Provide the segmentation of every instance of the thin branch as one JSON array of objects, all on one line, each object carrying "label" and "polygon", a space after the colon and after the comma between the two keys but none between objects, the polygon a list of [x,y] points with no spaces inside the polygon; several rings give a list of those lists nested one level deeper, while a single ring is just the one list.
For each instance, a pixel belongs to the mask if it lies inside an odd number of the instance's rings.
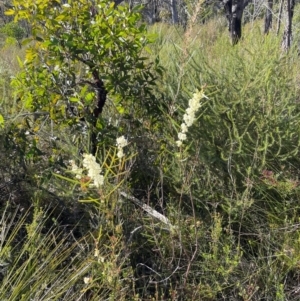
[{"label": "thin branch", "polygon": [[142,202],[133,196],[130,195],[124,192],[120,192],[120,195],[129,200],[140,207],[149,214],[153,217],[160,220],[163,223],[168,226],[169,230],[173,228],[174,228],[169,219],[163,215],[152,208],[148,205]]}]

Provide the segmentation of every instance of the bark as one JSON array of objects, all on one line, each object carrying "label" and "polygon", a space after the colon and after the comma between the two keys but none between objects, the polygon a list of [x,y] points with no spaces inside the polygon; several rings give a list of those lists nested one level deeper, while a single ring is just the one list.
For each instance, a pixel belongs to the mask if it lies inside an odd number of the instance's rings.
[{"label": "bark", "polygon": [[290,48],[292,39],[292,20],[294,12],[295,0],[285,0],[287,1],[287,5],[286,20],[287,18],[285,30],[283,36],[282,48],[286,51]]},{"label": "bark", "polygon": [[106,101],[107,93],[106,89],[105,89],[103,81],[99,78],[98,72],[94,71],[93,74],[94,80],[95,80],[93,84],[96,91],[97,98],[97,102],[95,108],[93,112],[93,116],[96,120],[102,112],[104,106]]},{"label": "bark", "polygon": [[93,75],[94,81],[93,86],[96,92],[96,98],[97,100],[96,105],[93,111],[93,117],[92,115],[93,123],[92,121],[93,128],[91,138],[91,152],[94,156],[95,155],[97,151],[97,135],[95,131],[97,123],[97,119],[98,119],[103,110],[103,108],[106,102],[107,96],[107,91],[102,80],[99,76],[99,73],[95,70],[93,71]]},{"label": "bark", "polygon": [[233,0],[232,3],[232,12],[231,31],[231,36],[232,44],[236,44],[240,39],[242,35],[242,20],[243,10],[244,8],[243,1],[239,0]]},{"label": "bark", "polygon": [[243,12],[245,7],[248,3],[248,1],[238,0],[225,0],[223,1],[225,13],[228,21],[228,26],[231,38],[232,43],[233,45],[237,43],[240,39],[242,35],[242,20]]},{"label": "bark", "polygon": [[[95,70],[92,71],[93,81],[83,80],[78,83],[83,84],[89,84],[91,88],[93,88],[96,94],[95,101],[95,106],[91,114],[89,113],[87,120],[91,125],[92,132],[90,138],[90,150],[93,155],[95,155],[97,151],[97,135],[96,131],[97,121],[102,112],[106,102],[107,98],[107,91],[101,78],[99,73],[92,63],[76,55],[76,58],[90,68]],[[72,108],[71,111],[73,114]],[[82,119],[85,120],[85,118]]]},{"label": "bark", "polygon": [[181,24],[184,29],[185,31],[187,27],[188,17],[187,10],[186,5],[187,7],[185,0],[177,0],[179,5],[180,14],[178,15],[180,24]]},{"label": "bark", "polygon": [[268,34],[272,26],[272,14],[273,4],[273,0],[267,0],[267,5],[265,17],[265,24],[264,33],[267,34]]},{"label": "bark", "polygon": [[114,0],[114,2],[116,6],[122,3],[124,0]]},{"label": "bark", "polygon": [[176,7],[177,3],[176,0],[171,0],[171,6],[172,22],[174,24],[178,24],[179,22],[177,7],[177,5]]},{"label": "bark", "polygon": [[159,18],[158,17],[158,0],[152,0],[152,9],[151,24],[153,24],[157,22]]},{"label": "bark", "polygon": [[223,1],[225,14],[228,22],[228,28],[229,32],[231,31],[231,27],[232,13],[232,0],[225,0]]},{"label": "bark", "polygon": [[284,0],[281,0],[280,5],[278,20],[277,25],[277,29],[276,33],[278,36],[280,29],[281,21],[282,17],[283,5]]}]

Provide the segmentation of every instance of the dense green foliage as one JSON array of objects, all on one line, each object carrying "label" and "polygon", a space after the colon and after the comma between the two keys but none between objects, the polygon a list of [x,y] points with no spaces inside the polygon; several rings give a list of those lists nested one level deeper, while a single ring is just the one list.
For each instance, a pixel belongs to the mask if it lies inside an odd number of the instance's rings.
[{"label": "dense green foliage", "polygon": [[[120,114],[137,114],[143,106],[149,113],[156,105],[152,99],[151,88],[154,84],[155,77],[150,66],[142,55],[146,45],[151,42],[151,38],[146,32],[145,25],[141,23],[137,7],[131,12],[127,6],[120,6],[114,7],[113,3],[106,1],[94,1],[93,5],[88,1],[80,1],[61,4],[49,2],[42,2],[14,1],[14,9],[6,11],[7,15],[14,15],[14,21],[26,21],[31,25],[32,36],[22,43],[30,43],[26,50],[25,60],[22,64],[22,71],[15,78],[12,83],[15,92],[27,109],[35,113],[36,124],[38,118],[42,124],[45,119],[45,114],[49,113],[52,121],[62,124],[81,126],[80,121],[85,120],[89,133],[99,132],[105,125],[105,120],[98,118],[106,102],[106,93],[108,92],[113,105]],[[96,96],[99,100],[95,101]]]},{"label": "dense green foliage", "polygon": [[[281,52],[281,38],[270,32],[268,36],[261,34],[259,21],[245,29],[246,38],[234,47],[230,44],[223,19],[212,20],[201,26],[196,23],[197,18],[191,18],[186,30],[161,24],[146,28],[141,22],[137,11],[132,11],[126,6],[115,7],[107,1],[97,1],[97,13],[91,14],[90,0],[71,1],[63,5],[42,1],[18,1],[15,10],[7,12],[21,19],[25,18],[32,25],[33,35],[22,48],[6,45],[0,52],[1,113],[6,121],[0,135],[0,196],[2,213],[0,247],[0,300],[7,300],[211,300],[298,300],[300,283],[299,174],[300,112],[299,107],[299,60],[296,48],[286,53]],[[102,79],[109,96],[95,124],[92,113],[97,101],[97,92],[93,85],[98,77]],[[97,152],[91,156],[90,138],[94,134],[97,138]],[[20,66],[14,65],[16,56]]]}]

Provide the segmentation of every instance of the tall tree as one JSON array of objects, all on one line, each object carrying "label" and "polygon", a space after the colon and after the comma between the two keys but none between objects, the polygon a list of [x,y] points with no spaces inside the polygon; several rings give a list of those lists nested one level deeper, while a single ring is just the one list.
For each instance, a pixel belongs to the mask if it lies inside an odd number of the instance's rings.
[{"label": "tall tree", "polygon": [[272,13],[273,5],[273,0],[268,0],[266,1],[266,5],[265,22],[264,33],[267,34],[268,34],[270,29],[271,29],[272,25],[272,17],[273,11]]},{"label": "tall tree", "polygon": [[178,24],[179,22],[177,7],[177,1],[175,0],[169,0],[171,1],[170,3],[171,7],[172,23],[174,24]]},{"label": "tall tree", "polygon": [[243,12],[245,7],[248,3],[248,0],[247,2],[243,0],[223,0],[224,8],[225,12],[228,22],[229,30],[231,38],[232,44],[236,44],[240,39],[242,35],[242,20]]},{"label": "tall tree", "polygon": [[285,22],[285,27],[283,35],[282,48],[286,51],[290,48],[292,40],[292,21],[294,13],[295,0],[285,0],[286,2],[286,7],[284,20]]}]

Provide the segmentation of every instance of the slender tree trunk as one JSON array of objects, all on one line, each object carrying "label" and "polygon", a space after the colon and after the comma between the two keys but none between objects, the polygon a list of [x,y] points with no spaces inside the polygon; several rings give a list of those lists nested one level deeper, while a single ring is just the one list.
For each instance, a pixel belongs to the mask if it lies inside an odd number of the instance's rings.
[{"label": "slender tree trunk", "polygon": [[264,33],[267,34],[268,34],[272,26],[272,14],[273,4],[273,0],[267,0],[267,6],[265,16],[265,24]]},{"label": "slender tree trunk", "polygon": [[228,29],[230,33],[231,31],[232,14],[232,0],[224,0],[223,2],[225,14],[228,22]]},{"label": "slender tree trunk", "polygon": [[278,20],[277,25],[276,35],[278,35],[280,30],[282,16],[283,6],[284,0],[281,0],[280,5]]},{"label": "slender tree trunk", "polygon": [[174,24],[178,24],[179,22],[177,7],[177,1],[175,0],[171,0],[171,6],[172,22]]},{"label": "slender tree trunk", "polygon": [[286,0],[287,2],[286,22],[286,24],[283,36],[282,48],[286,51],[290,48],[292,40],[292,20],[294,12],[295,0]]},{"label": "slender tree trunk", "polygon": [[95,155],[97,151],[97,135],[96,130],[97,120],[102,112],[107,98],[107,91],[102,80],[99,75],[99,74],[96,69],[93,72],[93,76],[94,80],[93,87],[95,89],[96,93],[96,103],[92,116],[92,132],[90,140],[91,144],[91,152],[94,156]]},{"label": "slender tree trunk", "polygon": [[188,21],[187,6],[185,0],[175,0],[177,1],[178,13],[179,24],[181,24],[184,30],[186,30]]}]

